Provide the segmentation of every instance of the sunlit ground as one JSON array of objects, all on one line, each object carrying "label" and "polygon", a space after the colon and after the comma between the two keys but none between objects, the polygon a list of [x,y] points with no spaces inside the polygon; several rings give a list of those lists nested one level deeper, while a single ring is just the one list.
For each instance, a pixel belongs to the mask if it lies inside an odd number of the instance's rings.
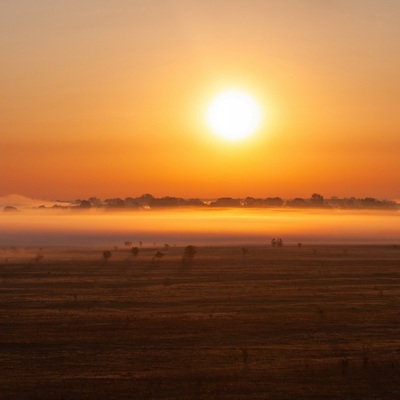
[{"label": "sunlit ground", "polygon": [[272,238],[282,238],[285,244],[310,243],[367,243],[385,244],[400,242],[400,213],[396,211],[369,211],[252,209],[239,210],[231,209],[168,209],[162,210],[132,211],[128,212],[112,211],[81,211],[26,210],[13,214],[0,213],[0,245],[100,245],[104,244],[117,245],[127,241],[135,243],[143,242],[143,246],[164,243],[181,245],[190,243],[198,245],[229,244],[252,244],[269,243]]}]

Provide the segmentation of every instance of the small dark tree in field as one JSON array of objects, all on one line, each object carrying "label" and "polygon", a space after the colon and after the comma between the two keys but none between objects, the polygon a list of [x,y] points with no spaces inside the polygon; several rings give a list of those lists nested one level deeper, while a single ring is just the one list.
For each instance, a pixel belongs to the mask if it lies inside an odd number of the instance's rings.
[{"label": "small dark tree in field", "polygon": [[302,247],[302,243],[299,242],[298,245],[299,249],[300,248]]},{"label": "small dark tree in field", "polygon": [[157,251],[155,255],[154,255],[152,259],[152,263],[154,263],[156,261],[161,260],[161,257],[162,259],[165,255],[166,254],[159,251]]},{"label": "small dark tree in field", "polygon": [[34,257],[33,261],[37,264],[42,260],[43,260],[44,256],[44,255],[40,253],[38,254]]},{"label": "small dark tree in field", "polygon": [[109,258],[110,258],[112,254],[111,251],[103,251],[103,257],[105,261],[106,262],[107,262]]},{"label": "small dark tree in field", "polygon": [[164,249],[165,251],[169,251],[170,247],[170,245],[168,244],[164,244]]},{"label": "small dark tree in field", "polygon": [[368,364],[369,358],[369,349],[367,348],[363,345],[362,354],[363,368],[366,369]]},{"label": "small dark tree in field", "polygon": [[130,252],[134,258],[138,258],[137,257],[139,253],[139,248],[137,247],[132,247],[130,251]]},{"label": "small dark tree in field", "polygon": [[246,264],[248,251],[248,248],[244,247],[242,247],[242,259],[244,264]]},{"label": "small dark tree in field", "polygon": [[314,306],[316,307],[316,311],[320,322],[323,323],[325,319],[325,314],[324,310],[323,310],[318,306]]},{"label": "small dark tree in field", "polygon": [[283,241],[281,238],[275,239],[274,237],[271,241],[272,248],[273,247],[283,247]]},{"label": "small dark tree in field", "polygon": [[194,257],[197,252],[196,247],[191,245],[189,245],[184,248],[184,251],[182,261],[183,265],[188,266],[189,266],[192,264]]},{"label": "small dark tree in field", "polygon": [[131,241],[127,241],[123,243],[126,244],[124,245],[128,247],[132,246],[132,242]]}]

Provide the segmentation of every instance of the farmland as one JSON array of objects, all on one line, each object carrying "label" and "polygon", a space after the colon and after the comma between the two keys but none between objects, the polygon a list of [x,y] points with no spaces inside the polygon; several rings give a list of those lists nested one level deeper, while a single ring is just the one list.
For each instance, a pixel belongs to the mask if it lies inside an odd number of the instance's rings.
[{"label": "farmland", "polygon": [[[135,258],[126,247],[110,248],[112,255],[107,261],[102,256],[102,247],[0,248],[0,357],[2,368],[0,376],[0,399],[285,399],[398,399],[400,395],[400,246],[305,246],[299,247],[249,246],[245,255],[240,247],[198,247],[192,265],[181,265],[183,248],[172,246],[168,249],[148,247],[141,249]],[[162,251],[165,256],[154,259],[155,251]]]}]

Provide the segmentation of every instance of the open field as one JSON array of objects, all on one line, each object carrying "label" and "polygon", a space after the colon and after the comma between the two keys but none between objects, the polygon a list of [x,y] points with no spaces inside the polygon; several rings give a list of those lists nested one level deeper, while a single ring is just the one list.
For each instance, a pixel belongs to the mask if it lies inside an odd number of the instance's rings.
[{"label": "open field", "polygon": [[38,249],[0,248],[0,399],[9,399],[279,399],[400,399],[400,246],[305,246],[277,248],[250,246],[244,259],[240,247],[199,247],[192,266],[181,266],[182,248],[171,247],[159,261],[151,263],[156,248],[142,249],[135,260],[122,246],[106,263],[99,248],[43,248],[44,259],[33,261]]}]

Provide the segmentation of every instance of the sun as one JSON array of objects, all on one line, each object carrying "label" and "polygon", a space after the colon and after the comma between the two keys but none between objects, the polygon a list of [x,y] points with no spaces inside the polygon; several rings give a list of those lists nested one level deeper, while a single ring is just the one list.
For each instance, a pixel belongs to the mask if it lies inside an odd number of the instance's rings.
[{"label": "sun", "polygon": [[256,131],[261,122],[261,111],[258,103],[252,96],[239,90],[231,90],[221,93],[213,99],[208,108],[207,115],[207,122],[212,131],[225,139],[233,141],[241,140],[248,137]]}]

